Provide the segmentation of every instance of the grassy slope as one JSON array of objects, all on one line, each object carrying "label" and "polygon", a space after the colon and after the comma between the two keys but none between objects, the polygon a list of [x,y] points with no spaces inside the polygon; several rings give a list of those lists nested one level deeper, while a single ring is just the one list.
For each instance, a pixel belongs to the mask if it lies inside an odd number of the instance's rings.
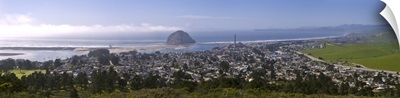
[{"label": "grassy slope", "polygon": [[[378,42],[378,40],[386,42],[391,42],[391,44],[354,44],[342,46],[337,46],[328,44],[326,49],[318,49],[301,51],[305,53],[310,53],[316,57],[322,57],[324,60],[336,62],[337,61],[343,61],[341,62],[347,61],[361,64],[369,68],[385,70],[398,71],[400,71],[400,55],[399,48],[397,43],[393,43],[393,40],[389,40],[387,39],[391,39],[389,34],[385,34],[382,36],[370,38],[369,42]],[[384,39],[386,40],[381,40]]]},{"label": "grassy slope", "polygon": [[[344,59],[355,59],[368,58],[381,56],[388,55],[394,53],[393,49],[394,45],[382,44],[377,45],[357,44],[342,46],[336,46],[330,45],[328,44],[326,49],[321,49],[307,50],[303,52],[310,53],[315,54],[315,55],[323,57],[325,59],[331,60]],[[389,50],[391,51],[386,51]]]},{"label": "grassy slope", "polygon": [[46,71],[44,70],[21,70],[21,71],[18,69],[13,69],[15,70],[11,70],[9,71],[15,74],[16,74],[17,77],[20,78],[24,75],[26,75],[26,76],[31,74],[35,72],[35,71],[39,72],[39,71],[43,73]]},{"label": "grassy slope", "polygon": [[396,35],[392,32],[386,32],[384,33],[379,33],[372,37],[367,40],[368,43],[396,43],[397,41]]},{"label": "grassy slope", "polygon": [[373,58],[368,58],[364,59],[354,60],[351,62],[357,62],[357,63],[365,65],[370,68],[377,69],[389,70],[396,71],[400,71],[400,54],[398,53],[396,54],[384,56]]}]

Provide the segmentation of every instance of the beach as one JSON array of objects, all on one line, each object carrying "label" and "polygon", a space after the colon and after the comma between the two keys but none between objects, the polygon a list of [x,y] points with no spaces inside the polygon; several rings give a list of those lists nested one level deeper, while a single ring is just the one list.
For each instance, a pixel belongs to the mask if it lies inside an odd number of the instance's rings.
[{"label": "beach", "polygon": [[0,53],[0,56],[13,56],[20,55],[24,55],[24,53]]},{"label": "beach", "polygon": [[34,61],[44,61],[58,59],[58,58],[63,59],[69,58],[75,55],[85,55],[91,51],[91,50],[102,49],[106,49],[110,50],[111,53],[117,53],[133,51],[144,52],[164,51],[167,50],[184,50],[189,48],[192,46],[187,46],[179,45],[181,46],[167,45],[152,45],[150,46],[135,46],[127,47],[129,46],[123,47],[0,47],[0,59],[5,59],[9,58],[18,59],[28,59]]},{"label": "beach", "polygon": [[154,51],[165,50],[184,49],[188,48],[191,46],[177,45],[179,46],[173,45],[156,45],[152,46],[143,46],[127,47],[79,47],[74,49],[74,51],[79,51],[88,53],[89,51],[99,49],[107,49],[112,53],[117,53],[133,51]]},{"label": "beach", "polygon": [[[32,61],[45,61],[57,59],[66,59],[71,57],[75,55],[86,55],[89,51],[97,49],[108,49],[112,53],[117,53],[133,51],[135,50],[142,53],[149,53],[157,51],[164,52],[175,52],[196,51],[200,51],[209,50],[215,47],[225,44],[232,44],[233,42],[232,35],[228,31],[219,35],[213,36],[192,36],[198,42],[194,44],[186,46],[182,46],[166,45],[165,40],[161,39],[136,40],[114,39],[37,39],[33,38],[29,39],[0,39],[0,54],[0,59],[5,59],[9,58],[18,59],[28,59]],[[281,41],[300,40],[308,40],[330,38],[340,36],[344,36],[339,34],[336,35],[307,33],[301,33],[302,36],[293,36],[287,35],[290,33],[266,33],[263,35],[257,35],[263,32],[248,32],[254,36],[242,35],[247,32],[242,33],[237,33],[237,42],[246,43],[269,42]]]}]

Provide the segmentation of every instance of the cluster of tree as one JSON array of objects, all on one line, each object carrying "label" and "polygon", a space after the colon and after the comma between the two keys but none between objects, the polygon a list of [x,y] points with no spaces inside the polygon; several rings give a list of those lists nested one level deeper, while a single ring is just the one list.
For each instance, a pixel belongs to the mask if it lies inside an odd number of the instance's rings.
[{"label": "cluster of tree", "polygon": [[[183,89],[188,92],[193,92],[208,93],[213,90],[220,88],[231,88],[240,90],[251,89],[255,89],[265,91],[271,91],[287,93],[316,94],[341,95],[377,96],[394,97],[400,97],[400,85],[396,85],[395,88],[388,88],[381,92],[373,92],[373,88],[368,86],[363,81],[356,81],[355,86],[350,88],[349,82],[344,82],[338,85],[333,82],[331,77],[326,76],[322,72],[317,75],[310,75],[298,70],[295,71],[297,79],[293,80],[279,80],[274,77],[275,72],[270,72],[270,74],[262,70],[253,70],[249,80],[245,79],[245,76],[240,74],[234,77],[226,77],[225,72],[221,72],[221,77],[205,81],[201,75],[200,82],[196,82],[194,78],[183,70],[176,71],[173,76],[167,79],[151,72],[145,75],[133,75],[125,73],[118,73],[112,66],[107,70],[95,70],[89,75],[85,73],[80,73],[75,77],[71,74],[66,72],[60,73],[46,71],[45,73],[36,72],[27,76],[24,76],[19,79],[12,73],[1,73],[0,82],[0,92],[6,93],[25,92],[33,94],[39,94],[45,96],[50,96],[55,91],[69,91],[71,96],[79,97],[77,87],[80,90],[90,91],[94,94],[111,93],[117,90],[122,92],[135,91],[143,89],[171,88],[178,89]],[[266,69],[274,69],[265,64],[265,66]],[[224,62],[221,66],[225,66]]]},{"label": "cluster of tree", "polygon": [[25,89],[24,85],[16,75],[12,73],[6,74],[0,73],[0,92],[4,92],[11,93],[23,91]]},{"label": "cluster of tree", "polygon": [[88,53],[88,56],[91,57],[96,57],[98,62],[103,65],[110,65],[111,63],[115,65],[119,64],[119,57],[118,55],[114,53],[109,53],[111,52],[107,49],[95,49],[97,50],[93,50]]},{"label": "cluster of tree", "polygon": [[95,49],[97,50],[93,50],[88,53],[88,56],[91,57],[96,57],[108,55],[110,54],[110,51],[107,49]]},{"label": "cluster of tree", "polygon": [[96,70],[92,72],[91,76],[91,80],[92,82],[90,87],[94,94],[95,93],[101,93],[105,91],[110,92],[112,92],[116,89],[115,84],[117,81],[118,79],[118,85],[120,88],[120,90],[124,91],[126,90],[124,90],[127,84],[127,83],[124,78],[118,76],[118,74],[114,69],[113,67],[110,67],[108,71],[104,70],[103,71],[99,70]]},{"label": "cluster of tree", "polygon": [[37,66],[37,62],[31,62],[30,60],[26,60],[20,59],[16,60],[9,58],[10,59],[5,59],[0,61],[0,70],[6,71],[11,70],[17,68],[30,70],[31,69],[35,69],[37,68],[36,64]]},{"label": "cluster of tree", "polygon": [[54,61],[52,60],[47,61],[43,62],[42,67],[41,65],[41,69],[50,70],[52,70],[61,66],[62,65],[64,64],[61,62],[61,59],[55,59]]},{"label": "cluster of tree", "polygon": [[65,91],[69,91],[74,94],[71,95],[77,95],[77,94],[75,87],[79,87],[83,89],[87,89],[88,82],[88,78],[86,74],[85,73],[81,73],[75,78],[70,74],[64,72],[60,74],[56,72],[51,73],[48,71],[45,72],[47,73],[35,72],[27,76],[22,76],[20,80],[14,73],[5,72],[7,73],[1,73],[0,82],[0,92],[7,93],[23,92],[27,92],[33,94],[39,94],[43,96],[48,96],[52,95],[52,92],[64,90]]}]

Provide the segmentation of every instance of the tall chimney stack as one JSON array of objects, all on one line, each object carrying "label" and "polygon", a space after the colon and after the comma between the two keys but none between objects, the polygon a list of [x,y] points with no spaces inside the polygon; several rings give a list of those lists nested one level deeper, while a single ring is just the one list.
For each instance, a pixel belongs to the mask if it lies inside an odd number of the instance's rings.
[{"label": "tall chimney stack", "polygon": [[234,35],[234,47],[236,47],[236,32]]}]

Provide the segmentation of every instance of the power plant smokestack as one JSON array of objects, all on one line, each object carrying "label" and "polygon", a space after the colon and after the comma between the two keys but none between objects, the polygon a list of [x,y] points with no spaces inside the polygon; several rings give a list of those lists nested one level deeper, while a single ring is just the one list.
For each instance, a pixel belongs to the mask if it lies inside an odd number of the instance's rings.
[{"label": "power plant smokestack", "polygon": [[234,35],[234,47],[236,47],[236,32]]}]

